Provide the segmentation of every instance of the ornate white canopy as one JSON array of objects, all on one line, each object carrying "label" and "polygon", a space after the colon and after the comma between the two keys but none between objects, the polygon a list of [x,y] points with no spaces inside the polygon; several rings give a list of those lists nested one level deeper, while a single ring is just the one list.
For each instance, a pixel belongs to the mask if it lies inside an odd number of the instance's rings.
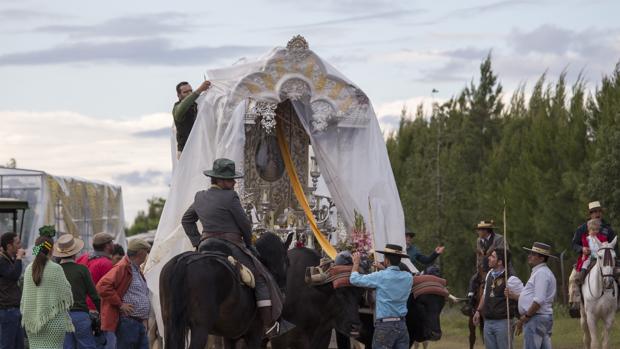
[{"label": "ornate white canopy", "polygon": [[249,74],[241,79],[231,92],[226,101],[226,110],[234,110],[238,104],[247,98],[251,98],[256,102],[249,105],[249,113],[260,113],[270,108],[263,103],[271,103],[275,104],[289,99],[293,101],[301,100],[309,103],[313,115],[312,123],[313,131],[324,131],[328,126],[349,127],[361,127],[366,125],[369,121],[368,115],[369,99],[362,90],[335,75],[329,74],[321,59],[309,49],[308,44],[304,38],[298,35],[292,38],[285,48],[276,50],[273,54],[260,69]]}]

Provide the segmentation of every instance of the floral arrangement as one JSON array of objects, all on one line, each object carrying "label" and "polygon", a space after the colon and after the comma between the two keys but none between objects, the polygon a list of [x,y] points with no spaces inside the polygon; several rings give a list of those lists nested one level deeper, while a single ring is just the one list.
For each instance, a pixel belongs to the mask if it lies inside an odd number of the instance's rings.
[{"label": "floral arrangement", "polygon": [[336,247],[340,251],[360,252],[364,256],[369,256],[373,246],[372,238],[369,232],[367,231],[363,216],[358,212],[354,210],[354,225],[349,235],[341,240]]}]

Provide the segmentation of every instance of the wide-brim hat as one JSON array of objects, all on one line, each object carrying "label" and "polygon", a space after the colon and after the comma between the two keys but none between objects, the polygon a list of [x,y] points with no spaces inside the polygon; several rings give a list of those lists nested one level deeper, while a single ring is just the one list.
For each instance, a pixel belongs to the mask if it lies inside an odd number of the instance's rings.
[{"label": "wide-brim hat", "polygon": [[376,250],[377,253],[388,255],[398,256],[402,258],[408,258],[409,256],[405,253],[404,253],[402,248],[400,245],[392,244],[386,244],[384,250]]},{"label": "wide-brim hat", "polygon": [[414,231],[406,227],[405,230],[405,235],[415,236],[416,235]]},{"label": "wide-brim hat", "polygon": [[481,229],[493,229],[495,228],[493,220],[485,221],[487,220],[482,220],[477,224],[475,228],[476,230]]},{"label": "wide-brim hat", "polygon": [[602,206],[600,202],[601,201],[593,201],[588,204],[588,211],[592,211],[593,210],[598,209],[602,210],[603,207]]},{"label": "wide-brim hat", "polygon": [[551,246],[547,244],[540,242],[534,242],[532,248],[523,247],[523,249],[528,251],[533,252],[550,257],[557,258],[559,258],[551,253]]},{"label": "wide-brim hat", "polygon": [[55,257],[60,257],[60,258],[73,256],[80,252],[84,248],[84,243],[82,239],[76,238],[71,234],[62,234],[58,239],[54,245],[52,255]]},{"label": "wide-brim hat", "polygon": [[235,166],[235,162],[232,160],[224,158],[220,158],[215,160],[213,164],[213,168],[210,170],[203,171],[203,174],[209,177],[223,179],[234,179],[243,177],[243,173],[236,171]]}]

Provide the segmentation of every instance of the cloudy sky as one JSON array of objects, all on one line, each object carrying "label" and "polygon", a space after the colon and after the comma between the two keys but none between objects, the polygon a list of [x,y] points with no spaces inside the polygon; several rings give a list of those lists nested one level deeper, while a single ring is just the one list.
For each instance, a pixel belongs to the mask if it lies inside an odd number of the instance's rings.
[{"label": "cloudy sky", "polygon": [[412,108],[422,101],[431,102],[431,89],[438,89],[434,100],[444,100],[459,92],[477,73],[480,62],[491,52],[495,69],[508,93],[523,82],[530,87],[545,71],[552,80],[565,69],[571,82],[581,72],[593,90],[603,74],[609,74],[620,57],[620,27],[617,23],[620,2],[611,0],[416,1],[412,0],[265,0],[214,2],[187,0],[183,2],[159,1],[125,1],[85,2],[76,0],[40,1],[30,0],[10,1],[0,1],[0,165],[16,158],[18,167],[43,170],[51,173],[106,181],[123,187],[127,221],[131,220],[151,196],[166,196],[170,172],[170,143],[171,107],[176,98],[174,86],[181,79],[197,84],[206,70],[233,64],[240,58],[261,55],[274,46],[284,46],[293,35],[302,34],[316,53],[328,61],[363,89],[371,99],[385,131],[397,124],[399,111],[404,104]]}]

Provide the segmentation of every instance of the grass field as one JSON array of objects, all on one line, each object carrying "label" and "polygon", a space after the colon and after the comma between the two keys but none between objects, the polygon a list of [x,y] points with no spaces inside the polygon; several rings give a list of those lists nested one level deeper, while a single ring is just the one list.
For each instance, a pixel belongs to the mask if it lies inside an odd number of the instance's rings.
[{"label": "grass field", "polygon": [[[457,307],[446,307],[442,315],[441,323],[443,335],[441,341],[431,344],[428,348],[455,349],[459,349],[468,348],[468,341],[469,331],[467,323],[467,318],[461,313]],[[561,306],[555,306],[554,323],[553,328],[552,343],[554,349],[576,349],[583,348],[582,339],[583,333],[579,324],[579,319],[573,319],[569,317],[566,309]],[[610,348],[620,348],[620,316],[617,312],[616,318],[611,335]],[[522,335],[515,339],[515,348],[522,348],[522,342],[523,338]],[[476,348],[484,348],[478,330],[477,335]]]}]

